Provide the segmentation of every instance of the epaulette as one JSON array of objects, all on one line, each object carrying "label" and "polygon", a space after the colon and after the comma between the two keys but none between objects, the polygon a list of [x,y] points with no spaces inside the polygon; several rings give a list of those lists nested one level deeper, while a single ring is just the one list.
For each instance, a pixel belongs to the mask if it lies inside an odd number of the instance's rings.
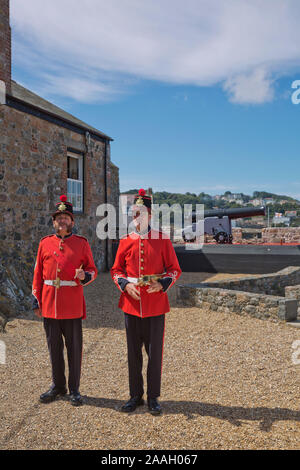
[{"label": "epaulette", "polygon": [[48,235],[44,237],[39,241],[41,241],[47,238],[53,237],[55,235],[53,234],[49,235]]},{"label": "epaulette", "polygon": [[85,237],[77,234],[72,234],[77,237],[86,240],[84,241],[88,241],[89,240]]}]

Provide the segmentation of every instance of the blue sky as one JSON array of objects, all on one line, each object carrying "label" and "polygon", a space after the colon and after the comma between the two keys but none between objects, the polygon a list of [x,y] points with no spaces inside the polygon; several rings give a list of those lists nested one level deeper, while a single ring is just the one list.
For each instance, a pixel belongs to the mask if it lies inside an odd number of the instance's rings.
[{"label": "blue sky", "polygon": [[113,0],[107,5],[103,0],[86,0],[84,11],[69,0],[53,0],[46,4],[37,0],[11,0],[11,22],[13,33],[13,76],[15,80],[112,137],[112,160],[120,169],[120,190],[142,187],[160,191],[220,194],[227,190],[249,194],[256,190],[289,195],[300,199],[300,172],[299,143],[300,105],[292,104],[292,81],[300,79],[300,64],[299,33],[300,4],[294,0],[251,0],[202,0],[182,2],[165,0],[142,3],[136,0]]}]

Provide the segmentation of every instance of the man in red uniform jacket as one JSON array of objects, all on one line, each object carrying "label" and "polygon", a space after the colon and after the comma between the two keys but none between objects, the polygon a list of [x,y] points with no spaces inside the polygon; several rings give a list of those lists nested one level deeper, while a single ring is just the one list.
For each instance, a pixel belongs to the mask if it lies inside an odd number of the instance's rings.
[{"label": "man in red uniform jacket", "polygon": [[121,409],[121,411],[128,412],[134,411],[137,406],[144,404],[143,397],[144,393],[142,371],[142,347],[144,343],[148,357],[147,380],[147,400],[149,411],[153,414],[160,414],[162,410],[157,400],[160,395],[163,348],[165,324],[165,314],[170,310],[167,292],[174,284],[181,274],[181,270],[171,241],[162,232],[153,230],[149,224],[151,217],[151,198],[145,194],[145,190],[140,190],[134,201],[134,217],[136,221],[136,230],[120,240],[114,264],[111,270],[112,279],[122,293],[119,302],[119,308],[124,311],[127,342],[128,356],[130,399]]},{"label": "man in red uniform jacket", "polygon": [[43,317],[52,368],[52,376],[53,382],[50,389],[39,397],[43,403],[53,401],[57,396],[66,394],[66,387],[63,338],[64,336],[67,350],[69,369],[69,379],[68,383],[70,394],[71,403],[76,406],[83,402],[79,391],[82,351],[82,319],[86,319],[86,307],[83,292],[83,285],[87,285],[97,277],[97,270],[94,263],[90,246],[86,238],[72,233],[74,223],[73,208],[71,203],[67,202],[67,196],[61,196],[60,200],[52,217],[56,233],[43,238],[40,242],[34,272],[32,291],[33,297],[33,308],[37,316]]}]

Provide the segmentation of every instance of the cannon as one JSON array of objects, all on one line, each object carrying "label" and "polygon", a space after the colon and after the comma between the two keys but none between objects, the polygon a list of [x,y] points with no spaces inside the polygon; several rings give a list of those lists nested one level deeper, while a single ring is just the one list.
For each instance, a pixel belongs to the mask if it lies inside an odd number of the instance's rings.
[{"label": "cannon", "polygon": [[[255,207],[250,208],[246,207],[240,208],[226,209],[204,210],[204,218],[215,217],[221,218],[227,216],[231,220],[233,219],[244,218],[263,215],[265,217],[265,206]],[[195,220],[195,215],[193,212],[193,223]]]},{"label": "cannon", "polygon": [[[265,206],[250,208],[246,207],[240,208],[226,209],[204,210],[204,234],[214,235],[213,236],[217,243],[232,243],[232,228],[231,221],[232,219],[243,218],[265,215]],[[182,235],[184,240],[192,242],[196,239],[195,233],[197,228],[196,225],[196,213],[193,212],[192,217],[192,226],[186,227],[183,231]]]}]

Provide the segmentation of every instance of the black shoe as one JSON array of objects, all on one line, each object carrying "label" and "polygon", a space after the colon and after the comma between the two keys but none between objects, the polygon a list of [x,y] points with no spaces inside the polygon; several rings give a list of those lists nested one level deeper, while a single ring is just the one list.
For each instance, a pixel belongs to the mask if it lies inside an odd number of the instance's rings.
[{"label": "black shoe", "polygon": [[144,401],[142,397],[136,396],[137,397],[132,397],[126,404],[121,407],[121,411],[124,412],[128,412],[126,413],[132,412],[138,407],[136,406],[140,406],[144,405]]},{"label": "black shoe", "polygon": [[148,408],[151,414],[154,415],[159,415],[162,413],[162,409],[160,404],[158,402],[156,398],[148,398]]},{"label": "black shoe", "polygon": [[47,392],[43,393],[40,397],[40,402],[45,403],[49,403],[55,400],[58,396],[62,396],[66,394],[68,390],[56,387],[51,387]]},{"label": "black shoe", "polygon": [[71,405],[76,406],[81,406],[83,403],[82,397],[78,391],[70,392],[70,397]]}]

